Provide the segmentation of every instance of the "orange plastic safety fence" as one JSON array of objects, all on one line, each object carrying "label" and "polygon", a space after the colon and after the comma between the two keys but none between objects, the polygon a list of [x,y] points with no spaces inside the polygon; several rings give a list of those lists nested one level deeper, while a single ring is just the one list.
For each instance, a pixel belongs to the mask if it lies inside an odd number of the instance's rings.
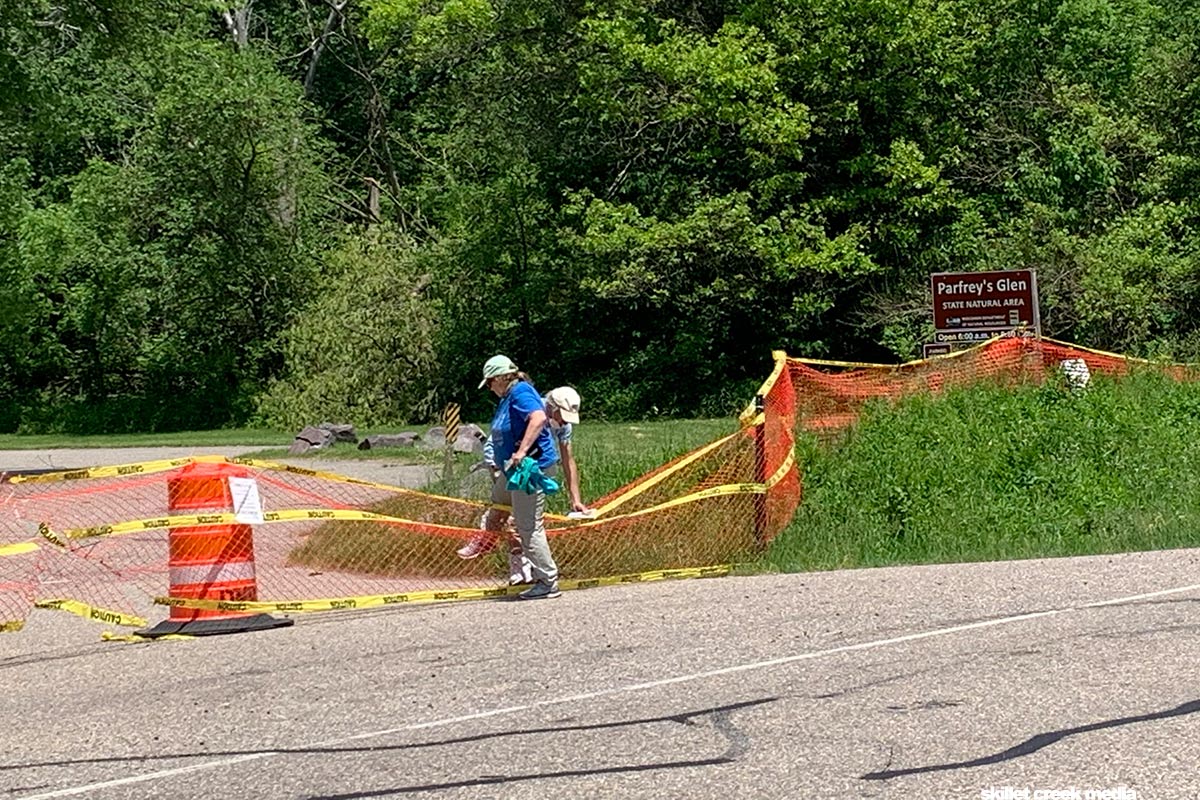
[{"label": "orange plastic safety fence", "polygon": [[[254,604],[274,603],[278,610],[317,610],[361,605],[355,598],[394,602],[480,596],[479,588],[503,592],[509,578],[507,534],[484,534],[485,504],[263,462],[207,457],[0,479],[0,630],[18,630],[34,606],[62,608],[102,622],[139,626],[226,617]],[[1188,365],[1157,365],[1043,339],[1001,338],[960,353],[895,366],[840,363],[790,358],[777,351],[774,370],[743,414],[739,431],[681,456],[591,504],[600,514],[590,521],[547,517],[547,532],[563,580],[590,583],[613,575],[713,573],[689,568],[734,564],[755,558],[790,521],[801,499],[802,484],[795,460],[795,432],[839,429],[855,421],[865,403],[989,380],[1010,383],[1041,380],[1067,363],[1100,373],[1123,374],[1139,363],[1186,379],[1198,376]],[[480,557],[463,560],[455,551],[483,536]]]},{"label": "orange plastic safety fence", "polygon": [[875,399],[893,400],[920,392],[939,393],[947,389],[990,381],[1008,385],[1042,381],[1049,375],[1082,363],[1089,373],[1123,375],[1136,368],[1159,370],[1180,379],[1200,378],[1200,365],[1153,362],[1085,348],[1045,338],[1002,336],[964,351],[898,365],[862,364],[791,358],[787,359],[787,368],[795,392],[797,421],[801,429],[817,433],[841,430],[855,421],[866,403]]},{"label": "orange plastic safety fence", "polygon": [[[510,581],[508,534],[491,535],[482,530],[489,506],[480,502],[381,485],[267,462],[208,457],[16,477],[0,486],[5,509],[0,522],[0,562],[0,623],[16,628],[34,604],[62,608],[109,623],[147,626],[163,620],[182,623],[236,617],[247,604],[273,603],[281,611],[359,606],[354,598],[441,599],[481,587],[503,588]],[[742,562],[754,557],[789,521],[799,500],[799,478],[794,461],[791,385],[780,381],[766,393],[764,414],[732,434],[680,457],[591,504],[599,511],[595,519],[546,518],[548,538],[564,582],[588,582],[613,576],[684,570]],[[455,551],[481,536],[489,542],[481,556],[464,560]],[[783,370],[783,354],[778,354],[776,375]]]}]

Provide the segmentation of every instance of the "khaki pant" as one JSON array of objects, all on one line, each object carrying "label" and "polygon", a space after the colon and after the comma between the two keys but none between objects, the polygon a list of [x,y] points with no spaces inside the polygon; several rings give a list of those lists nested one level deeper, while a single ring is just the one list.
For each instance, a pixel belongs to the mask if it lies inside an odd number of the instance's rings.
[{"label": "khaki pant", "polygon": [[[558,577],[558,569],[551,553],[543,522],[545,503],[545,493],[541,491],[531,494],[520,491],[508,491],[506,477],[502,472],[493,484],[491,498],[493,503],[512,506],[512,514],[524,553],[532,565],[532,576],[538,583],[555,584]],[[557,464],[541,471],[552,478],[557,471]]]}]

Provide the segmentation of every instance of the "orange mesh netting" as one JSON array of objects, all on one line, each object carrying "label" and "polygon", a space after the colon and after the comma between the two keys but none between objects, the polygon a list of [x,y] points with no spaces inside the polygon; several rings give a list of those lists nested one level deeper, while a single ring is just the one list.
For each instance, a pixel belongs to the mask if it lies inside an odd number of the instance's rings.
[{"label": "orange mesh netting", "polygon": [[[303,611],[508,595],[507,544],[479,558],[463,560],[454,551],[479,534],[486,503],[382,485],[268,462],[206,457],[12,477],[0,486],[0,630],[18,630],[34,606],[58,608],[112,624],[145,626],[170,614],[171,620],[232,613]],[[565,589],[621,581],[725,574],[730,565],[751,560],[789,523],[800,501],[802,488],[794,456],[796,431],[840,429],[854,421],[866,402],[991,380],[1009,384],[1041,380],[1067,363],[1084,363],[1089,371],[1120,376],[1139,364],[1181,377],[1197,377],[1186,365],[1161,365],[1046,340],[1006,337],[951,355],[891,366],[794,359],[777,351],[774,370],[743,415],[739,431],[677,458],[593,503],[598,517],[581,521],[547,515],[547,530]]]},{"label": "orange mesh netting", "polygon": [[1079,362],[1086,365],[1088,372],[1119,376],[1138,368],[1162,371],[1178,379],[1194,379],[1200,376],[1197,365],[1159,363],[1080,347],[1046,338],[1002,336],[967,350],[898,365],[866,364],[790,358],[785,359],[795,393],[795,416],[801,429],[819,433],[839,430],[854,422],[866,403],[874,399],[894,400],[920,392],[939,393],[946,389],[990,381],[1011,385],[1027,382],[1038,382]]},{"label": "orange mesh netting", "polygon": [[[13,477],[0,486],[0,626],[18,630],[33,606],[62,609],[112,624],[147,626],[169,613],[172,620],[255,612],[304,611],[509,594],[508,546],[503,536],[494,551],[466,561],[454,552],[481,532],[485,503],[393,487],[269,462],[204,457]],[[597,517],[582,521],[547,515],[547,530],[564,589],[610,582],[724,574],[730,564],[750,560],[789,521],[799,501],[800,484],[794,461],[791,385],[784,380],[768,392],[763,413],[749,417],[741,430],[678,458],[593,503]]]}]

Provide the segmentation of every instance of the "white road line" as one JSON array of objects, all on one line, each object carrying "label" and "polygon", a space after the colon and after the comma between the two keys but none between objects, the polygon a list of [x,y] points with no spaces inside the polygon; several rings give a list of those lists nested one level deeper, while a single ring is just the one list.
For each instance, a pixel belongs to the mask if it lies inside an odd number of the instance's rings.
[{"label": "white road line", "polygon": [[[468,721],[523,712],[538,708],[572,703],[727,675],[785,665],[835,655],[884,647],[975,630],[1102,607],[1133,603],[1148,599],[1200,590],[1200,583],[1186,586],[1084,604],[1077,606],[1027,613],[826,649],[650,681],[538,701],[524,705],[510,706],[353,735],[301,746],[306,748],[327,747],[400,733],[448,726]],[[23,797],[17,800],[42,800],[79,795],[103,789],[145,782],[282,755],[285,751],[265,751],[229,758],[225,758],[188,766],[106,781],[81,785]]]},{"label": "white road line", "polygon": [[190,773],[265,758],[280,754],[274,751],[267,751],[208,762],[151,773],[72,787],[38,795],[27,796],[22,800],[34,800],[34,798],[49,798],[73,796],[103,789],[138,783]]}]

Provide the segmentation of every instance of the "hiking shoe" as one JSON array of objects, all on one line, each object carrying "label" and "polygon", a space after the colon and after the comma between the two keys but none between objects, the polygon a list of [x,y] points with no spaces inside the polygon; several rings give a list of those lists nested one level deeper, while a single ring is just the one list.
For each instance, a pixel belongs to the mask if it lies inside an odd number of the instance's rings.
[{"label": "hiking shoe", "polygon": [[556,582],[549,584],[539,582],[529,589],[517,595],[518,599],[525,600],[553,599],[562,595]]},{"label": "hiking shoe", "polygon": [[531,570],[532,564],[521,552],[509,553],[509,584],[513,586],[533,583]]},{"label": "hiking shoe", "polygon": [[496,547],[498,537],[494,531],[482,531],[470,539],[464,546],[456,550],[456,554],[463,559],[472,559],[484,554],[489,553]]}]

